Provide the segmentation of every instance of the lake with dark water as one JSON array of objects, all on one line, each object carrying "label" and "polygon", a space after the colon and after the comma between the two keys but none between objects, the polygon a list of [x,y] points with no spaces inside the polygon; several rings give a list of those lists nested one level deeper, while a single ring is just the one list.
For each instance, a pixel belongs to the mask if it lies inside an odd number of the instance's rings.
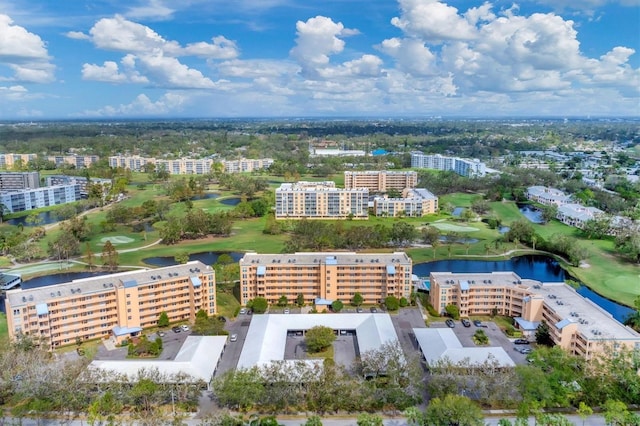
[{"label": "lake with dark water", "polygon": [[239,197],[230,197],[232,198],[228,198],[221,200],[220,199],[220,203],[225,205],[232,206],[236,206],[241,202],[241,198]]},{"label": "lake with dark water", "polygon": [[542,212],[534,206],[527,204],[518,204],[519,211],[527,218],[530,222],[538,224],[544,223],[542,216]]},{"label": "lake with dark water", "polygon": [[[550,257],[530,255],[515,257],[509,260],[497,261],[465,260],[444,260],[415,264],[413,268],[413,273],[422,277],[428,277],[431,272],[478,273],[489,273],[499,271],[513,271],[522,278],[537,280],[543,282],[562,282],[568,279],[573,279],[560,265],[556,260]],[[629,314],[634,313],[632,309],[603,297],[581,284],[577,292],[612,314],[617,320],[622,322]]]},{"label": "lake with dark water", "polygon": [[[39,221],[38,226],[50,224],[58,222],[59,220],[58,216],[52,211],[46,211],[37,214],[38,220]],[[26,227],[29,226],[35,226],[27,221],[28,215],[19,217],[5,220],[4,222],[16,226],[21,224]]]},{"label": "lake with dark water", "polygon": [[[244,253],[238,252],[215,252],[207,252],[193,253],[189,255],[189,261],[193,261],[197,260],[200,261],[206,265],[212,265],[216,263],[220,255],[228,253],[235,262],[239,261],[244,255]],[[163,256],[161,257],[156,257],[144,258],[143,262],[147,264],[160,267],[172,266],[179,264],[175,260],[175,258],[170,256]]]}]

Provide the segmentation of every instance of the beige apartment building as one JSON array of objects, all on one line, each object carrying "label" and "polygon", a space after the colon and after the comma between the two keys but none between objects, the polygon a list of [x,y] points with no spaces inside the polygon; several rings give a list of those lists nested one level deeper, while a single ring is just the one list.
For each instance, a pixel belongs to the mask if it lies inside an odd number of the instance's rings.
[{"label": "beige apartment building", "polygon": [[429,191],[423,188],[405,188],[402,193],[402,198],[375,197],[373,205],[373,211],[376,216],[397,217],[401,216],[414,217],[420,217],[429,214],[435,214],[438,210],[438,197]]},{"label": "beige apartment building", "polygon": [[270,304],[276,304],[282,295],[286,296],[290,304],[295,302],[298,294],[302,294],[306,304],[314,304],[318,298],[329,302],[337,300],[348,303],[358,291],[363,296],[365,303],[378,303],[390,295],[409,298],[412,287],[411,277],[412,269],[412,261],[405,252],[385,253],[322,252],[306,252],[291,254],[267,254],[247,253],[240,261],[240,284],[241,304],[246,305],[247,301],[256,297],[265,297]]},{"label": "beige apartment building", "polygon": [[185,264],[150,270],[126,272],[81,279],[61,284],[30,289],[7,290],[5,301],[9,334],[11,338],[23,334],[39,338],[52,349],[82,341],[100,338],[111,338],[117,343],[139,334],[144,329],[156,325],[160,314],[166,312],[171,322],[180,321],[194,322],[196,313],[201,309],[213,316],[216,312],[216,290],[214,270],[201,262],[195,261]]},{"label": "beige apartment building", "polygon": [[345,189],[351,189],[366,188],[372,192],[385,192],[391,189],[401,191],[407,188],[415,188],[418,183],[418,174],[414,171],[344,171],[344,185]]},{"label": "beige apartment building", "polygon": [[66,164],[73,166],[78,169],[83,168],[88,168],[93,164],[99,161],[99,156],[95,155],[51,155],[47,156],[47,160],[55,163],[57,167],[62,166]]},{"label": "beige apartment building", "polygon": [[539,324],[543,321],[548,325],[551,337],[555,344],[572,353],[586,358],[608,346],[615,347],[622,345],[640,350],[640,334],[622,324],[601,308],[577,293],[574,289],[563,283],[544,283],[534,280],[522,279],[514,272],[468,273],[432,272],[430,276],[430,303],[439,312],[444,314],[446,305],[453,304],[459,308],[461,316],[484,315],[496,314],[513,317],[517,326],[529,337],[533,336]]},{"label": "beige apartment building", "polygon": [[283,183],[276,191],[276,204],[275,215],[276,219],[344,219],[348,218],[364,220],[368,219],[368,189],[336,189],[334,181],[314,182],[301,181],[296,183]]},{"label": "beige apartment building", "polygon": [[3,153],[5,154],[0,154],[0,170],[11,170],[18,166],[21,168],[26,166],[31,161],[37,159],[37,154],[34,153],[30,154]]},{"label": "beige apartment building", "polygon": [[274,160],[270,158],[256,159],[249,159],[243,158],[238,160],[224,160],[221,162],[224,168],[224,173],[234,173],[251,172],[259,170],[264,170],[269,168],[273,164]]}]

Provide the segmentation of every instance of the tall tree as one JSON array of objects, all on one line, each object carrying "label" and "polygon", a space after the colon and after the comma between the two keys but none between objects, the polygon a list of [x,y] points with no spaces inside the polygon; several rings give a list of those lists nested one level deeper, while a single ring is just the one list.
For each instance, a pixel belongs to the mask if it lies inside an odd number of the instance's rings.
[{"label": "tall tree", "polygon": [[116,271],[118,264],[118,253],[113,244],[108,239],[103,247],[102,253],[103,265],[110,271]]}]

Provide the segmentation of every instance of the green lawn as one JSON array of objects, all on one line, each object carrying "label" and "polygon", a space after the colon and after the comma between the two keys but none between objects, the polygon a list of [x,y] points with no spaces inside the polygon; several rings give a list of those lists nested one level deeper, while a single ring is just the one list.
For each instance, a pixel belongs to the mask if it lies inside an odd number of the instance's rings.
[{"label": "green lawn", "polygon": [[8,329],[6,315],[5,313],[0,313],[0,344],[4,344],[7,340],[8,338]]}]

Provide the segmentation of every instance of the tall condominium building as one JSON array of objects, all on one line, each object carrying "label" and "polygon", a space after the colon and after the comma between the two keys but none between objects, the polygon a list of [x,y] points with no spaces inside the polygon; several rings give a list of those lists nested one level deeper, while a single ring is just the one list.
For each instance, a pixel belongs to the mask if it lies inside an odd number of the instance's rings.
[{"label": "tall condominium building", "polygon": [[117,156],[110,156],[108,159],[110,167],[115,168],[119,168],[128,169],[132,171],[137,172],[143,171],[145,164],[150,163],[156,165],[156,160],[155,158],[136,156],[138,155],[130,156],[119,155]]},{"label": "tall condominium building", "polygon": [[462,176],[469,177],[480,177],[486,175],[486,164],[476,159],[466,159],[455,157],[446,157],[439,154],[431,155],[415,152],[411,153],[411,167],[416,168],[423,168],[447,171],[453,171]]},{"label": "tall condominium building", "polygon": [[81,199],[80,185],[75,184],[69,185],[62,185],[15,191],[0,192],[0,201],[8,212],[12,213],[45,207],[53,206],[77,201]]},{"label": "tall condominium building", "polygon": [[446,305],[453,304],[459,308],[461,316],[498,314],[513,317],[517,325],[527,336],[533,336],[539,324],[544,321],[549,328],[551,337],[555,344],[575,354],[588,358],[593,354],[607,346],[615,347],[623,345],[640,350],[640,334],[621,324],[604,310],[580,295],[574,289],[563,283],[543,283],[534,280],[522,279],[512,272],[476,273],[462,273],[432,272],[430,276],[430,302],[437,312],[444,313]]},{"label": "tall condominium building", "polygon": [[38,172],[0,172],[0,192],[10,191],[39,188],[40,186],[40,178]]},{"label": "tall condominium building", "polygon": [[378,303],[389,295],[408,298],[411,293],[412,260],[404,252],[388,253],[365,253],[339,252],[333,253],[318,252],[312,253],[278,254],[265,254],[247,253],[240,261],[240,286],[241,302],[244,306],[247,301],[256,297],[265,297],[269,303],[276,303],[281,296],[286,296],[289,302],[293,303],[300,293],[304,296],[305,303],[315,303],[315,299],[350,301],[357,292],[363,296],[365,303]]},{"label": "tall condominium building", "polygon": [[157,170],[166,170],[169,174],[176,175],[201,174],[207,174],[211,171],[211,167],[214,162],[214,159],[198,159],[184,158],[172,160],[157,159],[151,157],[129,156],[121,156],[113,156],[109,157],[109,165],[112,167],[120,167],[134,171],[143,171],[146,163],[154,164]]},{"label": "tall condominium building", "polygon": [[27,165],[31,161],[37,159],[37,154],[21,154],[9,153],[0,154],[0,169],[4,170],[8,170],[12,169],[19,164],[22,167]]},{"label": "tall condominium building", "polygon": [[294,184],[285,183],[276,189],[276,208],[275,215],[276,219],[343,219],[347,218],[360,219],[368,219],[368,189],[340,189],[335,187],[335,183],[331,181],[319,182],[306,182],[302,181]]},{"label": "tall condominium building", "polygon": [[414,171],[344,171],[344,185],[346,189],[366,188],[372,192],[385,192],[391,189],[395,189],[399,191],[409,188],[415,188],[418,183],[418,174]]},{"label": "tall condominium building", "polygon": [[251,172],[257,170],[262,170],[267,169],[273,164],[274,160],[270,158],[256,159],[248,159],[244,158],[237,160],[223,160],[222,162],[224,169],[224,173],[232,173]]},{"label": "tall condominium building", "polygon": [[408,188],[403,191],[401,198],[376,197],[374,200],[374,206],[373,210],[376,216],[380,216],[395,217],[400,216],[419,217],[438,212],[438,198],[429,191],[423,188]]},{"label": "tall condominium building", "polygon": [[53,155],[47,156],[48,160],[56,164],[57,168],[66,164],[71,165],[78,169],[90,167],[93,163],[99,162],[99,156],[95,155],[72,155]]},{"label": "tall condominium building", "polygon": [[78,176],[58,175],[50,175],[45,178],[46,186],[68,185],[72,185],[76,184],[80,186],[80,191],[81,195],[87,195],[89,183],[98,184],[102,185],[105,188],[110,188],[112,183],[110,179],[93,178],[89,179],[85,177]]},{"label": "tall condominium building", "polygon": [[75,280],[67,283],[30,289],[7,290],[5,302],[9,334],[13,339],[22,334],[42,339],[51,349],[81,341],[99,338],[113,338],[117,343],[139,334],[145,328],[155,326],[161,313],[165,311],[171,321],[187,320],[193,322],[197,313],[201,308],[210,315],[216,314],[216,297],[215,274],[212,268],[198,261],[185,264],[151,270],[127,272]]}]

